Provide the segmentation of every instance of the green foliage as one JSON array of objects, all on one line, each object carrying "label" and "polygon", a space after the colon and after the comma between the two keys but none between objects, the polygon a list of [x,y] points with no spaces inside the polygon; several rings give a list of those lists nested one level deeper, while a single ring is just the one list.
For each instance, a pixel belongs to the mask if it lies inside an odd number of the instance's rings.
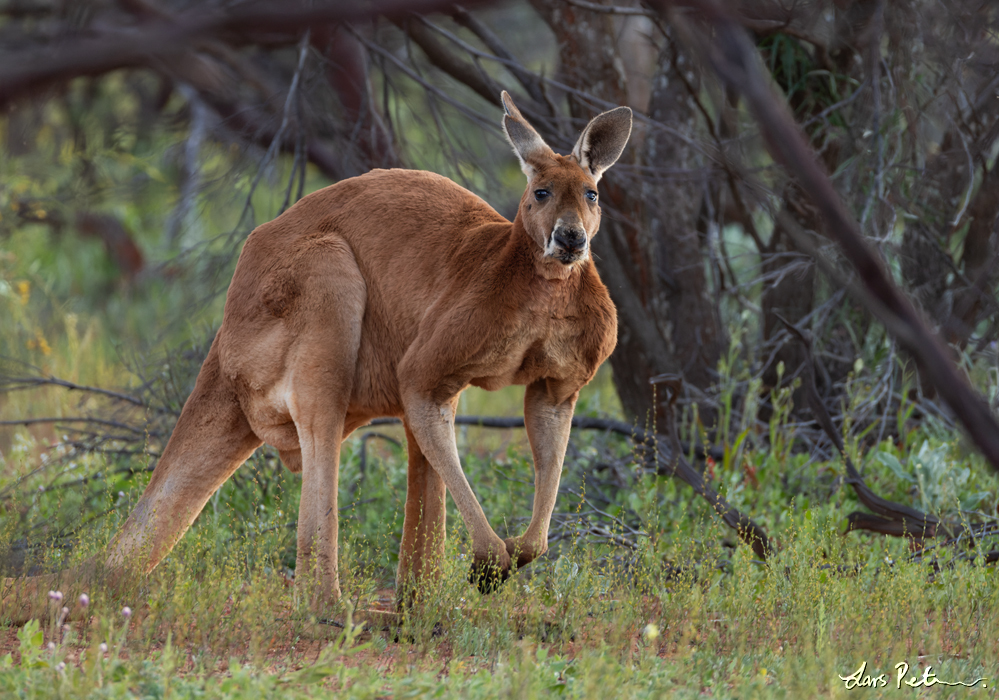
[{"label": "green foliage", "polygon": [[[848,125],[840,111],[831,108],[848,98],[851,92],[859,88],[857,81],[849,76],[829,69],[831,64],[827,59],[821,66],[809,48],[797,38],[781,32],[776,32],[760,40],[758,45],[774,80],[784,93],[797,118],[803,121],[814,115],[829,109],[827,117],[828,126],[838,129],[845,129]],[[813,136],[820,127],[813,124],[810,131]]]}]

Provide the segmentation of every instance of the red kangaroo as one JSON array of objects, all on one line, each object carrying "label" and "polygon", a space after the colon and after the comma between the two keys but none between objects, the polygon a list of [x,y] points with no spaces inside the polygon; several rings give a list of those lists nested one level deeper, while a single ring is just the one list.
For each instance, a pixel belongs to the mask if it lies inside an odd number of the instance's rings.
[{"label": "red kangaroo", "polygon": [[[503,92],[503,127],[529,181],[515,220],[508,221],[477,196],[440,175],[411,170],[376,170],[314,192],[248,236],[229,288],[222,323],[165,450],[141,499],[111,544],[104,568],[115,577],[149,572],[168,554],[214,493],[263,442],[275,447],[289,470],[303,474],[297,537],[297,577],[310,582],[312,608],[319,613],[338,599],[338,472],[341,443],[352,431],[381,415],[402,417],[408,445],[408,487],[398,574],[399,597],[409,581],[415,591],[441,568],[445,536],[445,494],[449,490],[472,538],[473,577],[485,591],[507,575],[514,561],[520,567],[544,553],[577,395],[616,346],[616,312],[589,252],[600,222],[597,181],[622,153],[631,131],[632,111],[624,106],[598,115],[587,125],[570,155],[558,155],[550,149]],[[534,458],[536,492],[531,520],[523,536],[503,540],[492,530],[463,472],[455,442],[454,419],[459,394],[471,384],[492,391],[513,384],[525,385],[524,422]],[[5,581],[5,613],[17,619],[32,615],[53,578]]]}]

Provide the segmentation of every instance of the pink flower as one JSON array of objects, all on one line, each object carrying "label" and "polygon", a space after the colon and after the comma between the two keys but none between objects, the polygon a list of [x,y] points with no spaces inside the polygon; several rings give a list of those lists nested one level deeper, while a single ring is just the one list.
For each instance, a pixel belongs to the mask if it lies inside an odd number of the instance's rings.
[{"label": "pink flower", "polygon": [[49,599],[56,602],[61,602],[63,599],[63,593],[60,591],[54,591],[50,590],[48,594]]},{"label": "pink flower", "polygon": [[132,613],[132,611],[130,607],[126,606],[122,609],[122,614],[126,619],[130,617]]},{"label": "pink flower", "polygon": [[90,600],[88,594],[84,593],[79,596],[78,602],[81,607],[86,608],[89,604]]}]

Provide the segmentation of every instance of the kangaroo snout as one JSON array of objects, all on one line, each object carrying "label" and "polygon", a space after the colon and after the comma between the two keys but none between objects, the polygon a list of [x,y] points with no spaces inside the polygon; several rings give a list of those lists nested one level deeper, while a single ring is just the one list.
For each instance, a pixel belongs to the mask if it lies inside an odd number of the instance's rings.
[{"label": "kangaroo snout", "polygon": [[564,264],[569,264],[585,258],[587,247],[587,239],[585,231],[582,227],[570,225],[556,227],[552,234],[548,254],[559,259]]}]

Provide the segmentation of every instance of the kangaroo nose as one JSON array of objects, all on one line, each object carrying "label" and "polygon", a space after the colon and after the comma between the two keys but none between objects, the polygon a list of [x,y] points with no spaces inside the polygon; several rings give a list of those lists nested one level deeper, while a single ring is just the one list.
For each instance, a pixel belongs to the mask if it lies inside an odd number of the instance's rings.
[{"label": "kangaroo nose", "polygon": [[571,252],[581,249],[586,246],[586,238],[585,231],[579,228],[572,227],[558,228],[553,235],[554,241],[566,251]]}]

